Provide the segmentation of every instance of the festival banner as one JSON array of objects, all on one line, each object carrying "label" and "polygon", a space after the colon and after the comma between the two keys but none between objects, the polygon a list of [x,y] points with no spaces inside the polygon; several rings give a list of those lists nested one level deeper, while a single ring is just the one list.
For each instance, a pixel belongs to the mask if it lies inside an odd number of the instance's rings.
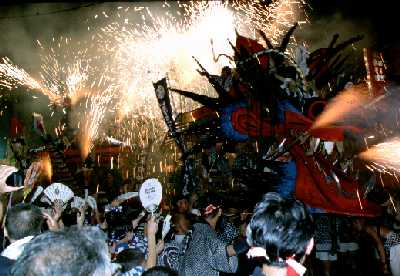
[{"label": "festival banner", "polygon": [[386,76],[386,68],[382,53],[370,48],[364,48],[364,56],[365,64],[367,72],[367,77],[370,93],[374,98],[379,96],[385,94]]}]

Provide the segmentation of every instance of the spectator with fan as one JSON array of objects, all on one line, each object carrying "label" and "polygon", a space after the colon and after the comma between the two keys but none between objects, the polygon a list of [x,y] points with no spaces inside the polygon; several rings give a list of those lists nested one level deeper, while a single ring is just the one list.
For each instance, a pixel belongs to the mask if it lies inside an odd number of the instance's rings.
[{"label": "spectator with fan", "polygon": [[179,260],[183,257],[188,246],[188,242],[190,241],[192,232],[190,228],[190,222],[186,214],[176,213],[172,216],[171,220],[173,228],[172,229],[172,233],[169,238],[165,243],[164,250],[160,253],[158,264],[171,268],[178,271],[179,269]]},{"label": "spectator with fan", "polygon": [[[137,247],[135,244],[126,245],[123,250],[119,252],[116,258],[116,263],[120,263],[122,270],[121,276],[133,276],[140,275],[144,271],[153,267],[157,264],[157,258],[158,254],[163,250],[162,245],[160,248],[160,243],[156,244],[156,234],[158,230],[158,223],[155,217],[153,216],[147,221],[146,230],[146,235],[147,247],[145,252]],[[128,236],[128,240],[133,238],[132,234]],[[142,255],[144,257],[142,261],[140,261]]]},{"label": "spectator with fan", "polygon": [[68,202],[74,197],[73,191],[67,186],[61,183],[53,183],[44,190],[41,200],[51,206],[51,209],[44,209],[44,216],[48,225],[49,229],[54,231],[63,228],[63,222],[61,218],[62,213],[67,206]]}]

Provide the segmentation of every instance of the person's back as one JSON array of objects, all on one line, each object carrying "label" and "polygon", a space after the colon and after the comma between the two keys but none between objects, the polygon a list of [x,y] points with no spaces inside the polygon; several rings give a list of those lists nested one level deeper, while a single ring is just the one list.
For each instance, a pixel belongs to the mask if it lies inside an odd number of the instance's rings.
[{"label": "person's back", "polygon": [[121,276],[128,275],[126,276],[138,275],[142,274],[144,272],[145,260],[145,254],[141,251],[137,249],[128,248],[119,253],[118,254],[116,258],[115,263],[119,264],[121,267]]},{"label": "person's back", "polygon": [[9,272],[12,266],[15,262],[15,261],[10,259],[6,257],[0,256],[0,276],[4,275],[8,275]]},{"label": "person's back", "polygon": [[205,209],[203,213],[205,219],[203,223],[197,223],[193,225],[193,229],[192,238],[186,251],[185,254],[180,262],[180,267],[179,269],[180,275],[191,276],[205,275],[210,276],[217,275],[221,272],[231,273],[236,272],[238,260],[236,256],[233,256],[228,253],[226,244],[219,240],[217,234],[214,229],[217,222],[222,213],[222,210],[210,204]]}]

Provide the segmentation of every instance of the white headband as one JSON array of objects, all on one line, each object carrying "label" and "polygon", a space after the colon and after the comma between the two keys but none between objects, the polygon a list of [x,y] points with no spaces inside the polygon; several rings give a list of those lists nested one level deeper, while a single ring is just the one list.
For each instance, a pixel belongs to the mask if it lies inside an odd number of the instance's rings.
[{"label": "white headband", "polygon": [[[247,255],[248,258],[263,257],[267,259],[268,260],[270,260],[268,255],[267,254],[265,249],[261,247],[251,247],[248,252]],[[299,275],[303,275],[306,271],[306,269],[303,265],[299,263],[295,260],[292,258],[288,258],[290,259],[285,260],[285,263],[296,271]],[[284,261],[281,259],[279,259],[279,261]]]}]

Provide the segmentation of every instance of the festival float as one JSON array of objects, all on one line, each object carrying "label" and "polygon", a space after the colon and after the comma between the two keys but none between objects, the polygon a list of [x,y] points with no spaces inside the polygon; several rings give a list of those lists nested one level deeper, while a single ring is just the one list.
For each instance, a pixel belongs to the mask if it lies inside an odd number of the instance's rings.
[{"label": "festival float", "polygon": [[[183,172],[181,192],[187,194],[197,190],[233,190],[235,184],[242,187],[248,197],[259,198],[264,192],[275,191],[285,197],[300,199],[315,211],[357,216],[377,216],[382,211],[374,195],[379,190],[395,188],[398,182],[396,166],[365,164],[365,160],[385,161],[387,157],[380,156],[379,148],[386,145],[368,146],[380,139],[372,134],[376,132],[376,126],[381,123],[382,129],[389,126],[378,120],[373,124],[366,124],[363,120],[369,117],[366,113],[373,109],[377,114],[384,110],[384,103],[393,91],[388,92],[385,74],[385,65],[382,54],[373,49],[363,49],[368,80],[355,85],[349,81],[341,88],[336,86],[343,77],[343,68],[347,63],[342,54],[345,48],[361,40],[361,35],[338,44],[339,35],[334,35],[328,47],[319,49],[311,53],[301,46],[295,49],[295,55],[288,55],[287,46],[296,28],[297,23],[286,34],[279,45],[273,45],[264,32],[259,31],[261,39],[255,40],[236,34],[236,43],[232,46],[234,54],[230,59],[235,66],[223,68],[220,76],[212,75],[194,58],[199,67],[199,74],[208,80],[217,93],[217,98],[169,87],[166,78],[154,83],[155,93],[171,137],[181,152]],[[199,102],[203,107],[178,115],[174,120],[169,97],[172,92]],[[231,153],[238,165],[223,177],[232,181],[232,185],[218,186],[218,177],[212,174],[213,168],[223,174],[223,168],[218,168],[218,162],[229,162],[226,158]],[[201,163],[203,174],[197,175],[193,158],[200,159],[199,154],[211,159],[212,165]],[[357,113],[358,119],[346,120],[349,112]],[[397,145],[398,141],[394,141],[391,146],[395,153]],[[206,184],[201,182],[200,178],[206,178]],[[389,192],[388,201],[392,199]]]}]

